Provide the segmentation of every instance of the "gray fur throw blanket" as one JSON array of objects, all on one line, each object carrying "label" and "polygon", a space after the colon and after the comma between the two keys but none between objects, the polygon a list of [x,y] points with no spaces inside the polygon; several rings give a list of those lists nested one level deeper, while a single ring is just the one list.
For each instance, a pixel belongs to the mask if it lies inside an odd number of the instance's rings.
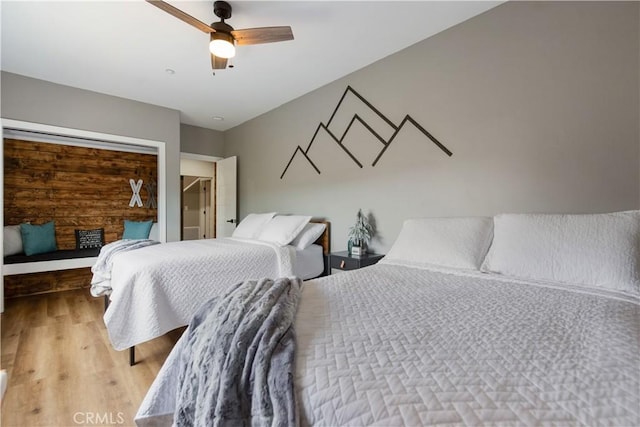
[{"label": "gray fur throw blanket", "polygon": [[295,338],[293,323],[299,301],[302,283],[298,278],[281,278],[276,280],[266,279],[245,282],[232,287],[223,297],[210,300],[195,314],[183,337],[186,341],[180,356],[174,426],[298,426],[298,417],[294,388],[294,366]]}]

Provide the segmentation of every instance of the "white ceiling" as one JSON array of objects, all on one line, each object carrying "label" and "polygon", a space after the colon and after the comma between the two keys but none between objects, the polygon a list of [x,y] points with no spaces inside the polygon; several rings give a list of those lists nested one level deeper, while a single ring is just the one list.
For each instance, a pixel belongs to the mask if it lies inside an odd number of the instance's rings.
[{"label": "white ceiling", "polygon": [[[175,109],[181,111],[181,122],[212,129],[225,130],[235,126],[495,6],[501,1],[415,1],[411,2],[355,1],[344,2],[328,1],[230,1],[234,15],[226,22],[237,29],[266,26],[291,25],[296,40],[278,43],[238,47],[233,69],[219,70],[213,75],[210,65],[207,35],[143,1],[3,1],[1,5],[1,70],[53,82]],[[171,4],[206,23],[218,21],[213,12],[213,1],[185,1],[170,0]],[[224,117],[223,121],[214,120],[214,116]],[[172,76],[166,69],[176,70]]]}]

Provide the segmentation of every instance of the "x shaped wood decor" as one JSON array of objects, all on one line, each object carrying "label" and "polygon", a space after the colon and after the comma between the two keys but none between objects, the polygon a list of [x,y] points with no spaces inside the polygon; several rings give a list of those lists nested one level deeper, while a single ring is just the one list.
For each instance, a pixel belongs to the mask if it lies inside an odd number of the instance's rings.
[{"label": "x shaped wood decor", "polygon": [[134,179],[130,179],[129,181],[133,194],[129,203],[129,206],[132,207],[137,206],[142,208],[143,204],[139,193],[141,189],[143,184],[143,180],[134,181]]},{"label": "x shaped wood decor", "polygon": [[146,204],[145,202],[145,207],[147,208],[151,208],[156,209],[157,205],[155,197],[155,193],[156,185],[155,181],[152,179],[151,181],[146,184],[145,183],[145,188],[148,194],[148,198]]}]

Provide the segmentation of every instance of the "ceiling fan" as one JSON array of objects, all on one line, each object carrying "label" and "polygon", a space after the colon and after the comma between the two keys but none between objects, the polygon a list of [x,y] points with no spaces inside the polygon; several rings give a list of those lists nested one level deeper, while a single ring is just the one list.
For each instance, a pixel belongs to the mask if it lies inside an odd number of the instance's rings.
[{"label": "ceiling fan", "polygon": [[208,25],[164,1],[160,0],[145,0],[162,10],[204,32],[210,34],[210,42],[211,62],[213,70],[226,68],[228,60],[235,56],[235,45],[249,45],[293,40],[293,34],[290,26],[284,26],[264,27],[235,30],[223,21],[231,17],[232,13],[231,5],[225,1],[215,1],[213,6],[215,15],[221,20]]}]

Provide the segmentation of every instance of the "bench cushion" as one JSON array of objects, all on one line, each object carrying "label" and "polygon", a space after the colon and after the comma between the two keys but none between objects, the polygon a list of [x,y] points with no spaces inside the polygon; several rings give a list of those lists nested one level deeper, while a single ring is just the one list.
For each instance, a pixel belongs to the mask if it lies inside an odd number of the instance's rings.
[{"label": "bench cushion", "polygon": [[29,256],[22,254],[8,256],[4,257],[4,264],[15,264],[22,263],[46,261],[94,257],[99,256],[100,248],[91,248],[89,249],[67,250],[61,250]]}]

